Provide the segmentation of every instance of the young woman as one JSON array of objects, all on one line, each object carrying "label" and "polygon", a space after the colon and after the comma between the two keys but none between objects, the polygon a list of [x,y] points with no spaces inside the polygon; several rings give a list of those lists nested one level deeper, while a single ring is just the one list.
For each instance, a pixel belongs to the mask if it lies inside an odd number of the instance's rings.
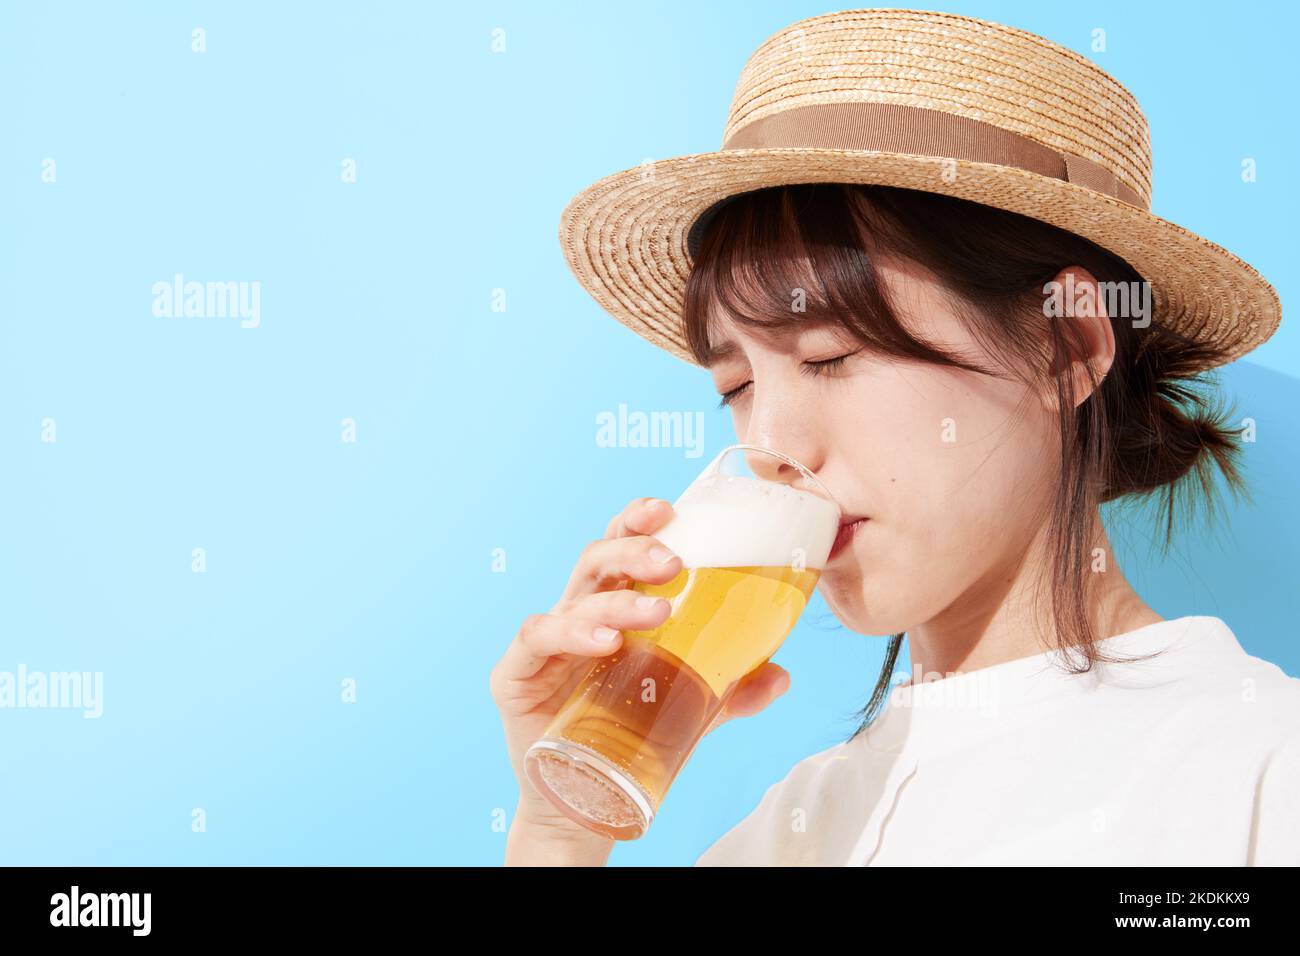
[{"label": "young woman", "polygon": [[[856,633],[893,635],[860,726],[847,741],[801,761],[696,862],[707,865],[1084,864],[1261,865],[1300,861],[1300,681],[1244,651],[1224,621],[1204,616],[1160,617],[1129,585],[1115,559],[1098,506],[1132,496],[1160,496],[1166,542],[1183,491],[1212,495],[1216,472],[1240,489],[1235,426],[1197,377],[1259,343],[1277,323],[1271,289],[1245,264],[1201,239],[1184,251],[1225,288],[1191,287],[1189,266],[1152,253],[1162,229],[1116,204],[1145,186],[1115,150],[1111,180],[1088,173],[1096,188],[1026,178],[1027,153],[1002,150],[1015,169],[973,156],[970,138],[928,115],[878,111],[874,86],[863,101],[892,143],[926,122],[929,150],[903,165],[860,141],[823,146],[827,129],[852,128],[837,99],[813,122],[789,113],[757,144],[735,146],[752,166],[720,196],[697,195],[699,178],[738,162],[732,155],[684,164],[680,180],[656,172],[650,194],[677,189],[676,235],[690,254],[670,324],[627,290],[654,295],[671,286],[672,264],[603,256],[610,246],[598,233],[569,258],[583,282],[625,325],[710,371],[740,440],[785,451],[813,470],[848,513],[818,587],[837,618]],[[672,513],[667,502],[636,499],[582,555],[557,605],[527,619],[491,676],[522,794],[507,849],[507,864],[603,864],[613,843],[570,822],[531,789],[521,759],[594,657],[617,649],[621,630],[657,627],[670,607],[627,591],[629,581],[668,582],[682,566],[653,536]],[[782,56],[781,33],[754,56],[787,64],[789,89],[806,81],[817,42],[858,64],[878,62],[872,53],[953,41],[1040,67],[1044,40],[979,20],[895,11],[853,11],[805,22],[792,56]],[[790,686],[788,674],[770,662],[749,675],[724,717],[754,714]],[[566,209],[566,223],[608,221],[588,207],[598,197],[637,218],[636,184],[607,179]],[[1117,99],[1114,80],[1057,47],[1049,58],[1073,90],[1086,78]],[[808,138],[802,157],[837,164],[810,183],[788,168],[792,135]],[[733,105],[732,134],[750,105],[744,78],[779,87],[752,58]],[[888,693],[904,635],[912,667],[909,682]],[[1213,324],[1217,294],[1232,294],[1237,322]],[[959,172],[950,182],[931,160],[938,141]],[[661,250],[644,224],[637,241]]]}]

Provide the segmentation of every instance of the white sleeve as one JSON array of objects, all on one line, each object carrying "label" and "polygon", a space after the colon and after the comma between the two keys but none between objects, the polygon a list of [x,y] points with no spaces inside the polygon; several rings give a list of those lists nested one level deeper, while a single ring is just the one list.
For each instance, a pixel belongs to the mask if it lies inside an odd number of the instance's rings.
[{"label": "white sleeve", "polygon": [[784,778],[768,787],[756,808],[716,842],[697,861],[696,866],[814,866],[837,865],[860,830],[868,804],[863,784],[876,771],[859,760],[849,760],[843,742],[797,762]]},{"label": "white sleeve", "polygon": [[695,866],[764,866],[773,865],[775,853],[771,835],[776,793],[784,780],[769,786],[753,811],[734,826],[708,848],[696,861]]},{"label": "white sleeve", "polygon": [[1248,865],[1263,866],[1300,866],[1300,737],[1292,736],[1271,754],[1260,776],[1256,790],[1255,813],[1252,823]]}]

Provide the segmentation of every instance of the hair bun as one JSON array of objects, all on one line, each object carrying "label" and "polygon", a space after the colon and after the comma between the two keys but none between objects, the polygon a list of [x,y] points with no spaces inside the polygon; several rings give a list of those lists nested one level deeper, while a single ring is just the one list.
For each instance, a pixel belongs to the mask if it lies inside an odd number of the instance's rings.
[{"label": "hair bun", "polygon": [[1102,501],[1163,490],[1169,524],[1181,490],[1194,480],[1212,507],[1216,466],[1234,492],[1246,491],[1239,469],[1240,433],[1232,423],[1233,411],[1224,407],[1204,368],[1206,348],[1152,328],[1143,333],[1133,362],[1121,375],[1123,395],[1113,395],[1109,412],[1111,442],[1102,444],[1109,459],[1107,488]]}]

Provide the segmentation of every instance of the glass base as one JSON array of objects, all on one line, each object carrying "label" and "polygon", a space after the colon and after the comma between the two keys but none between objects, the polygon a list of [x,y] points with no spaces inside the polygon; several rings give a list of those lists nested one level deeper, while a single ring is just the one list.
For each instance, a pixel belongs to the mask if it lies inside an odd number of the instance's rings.
[{"label": "glass base", "polygon": [[532,785],[568,818],[590,830],[618,840],[633,840],[643,836],[654,816],[650,802],[641,786],[621,769],[590,749],[561,738],[543,737],[533,744],[525,755],[525,773]]}]

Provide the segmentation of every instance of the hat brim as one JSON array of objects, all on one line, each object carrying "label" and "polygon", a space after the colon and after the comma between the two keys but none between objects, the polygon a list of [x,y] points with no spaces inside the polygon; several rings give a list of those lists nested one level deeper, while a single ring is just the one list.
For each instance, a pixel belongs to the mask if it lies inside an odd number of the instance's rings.
[{"label": "hat brim", "polygon": [[692,263],[686,241],[689,230],[701,213],[723,198],[763,187],[821,182],[889,185],[943,194],[1026,215],[1083,236],[1127,261],[1151,286],[1151,321],[1184,336],[1222,349],[1222,364],[1244,355],[1270,338],[1280,323],[1281,307],[1277,292],[1253,267],[1218,245],[1149,212],[1077,184],[1002,165],[878,151],[786,147],[726,150],[669,158],[618,172],[597,181],[572,199],[561,214],[559,236],[565,257],[577,280],[607,313],[642,337],[694,365],[681,322],[683,298]]}]

